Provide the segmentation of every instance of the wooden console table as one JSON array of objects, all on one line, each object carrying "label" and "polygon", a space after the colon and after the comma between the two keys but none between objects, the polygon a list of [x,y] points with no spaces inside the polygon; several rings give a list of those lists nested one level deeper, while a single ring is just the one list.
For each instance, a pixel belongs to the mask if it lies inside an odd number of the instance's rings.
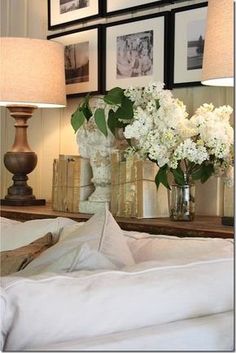
[{"label": "wooden console table", "polygon": [[[205,237],[222,238],[234,238],[234,229],[230,226],[223,226],[221,223],[221,218],[213,216],[197,216],[195,220],[191,222],[174,222],[167,218],[138,219],[132,218],[116,218],[117,221],[121,228],[125,230],[145,232],[155,234],[165,234],[179,236]],[[47,206],[31,206],[21,207],[1,206],[1,216],[12,219],[22,221],[26,221],[36,219],[63,217],[71,218],[76,221],[81,222],[88,220],[92,215],[77,213],[68,213],[56,211],[53,211],[50,204],[45,205]]]}]

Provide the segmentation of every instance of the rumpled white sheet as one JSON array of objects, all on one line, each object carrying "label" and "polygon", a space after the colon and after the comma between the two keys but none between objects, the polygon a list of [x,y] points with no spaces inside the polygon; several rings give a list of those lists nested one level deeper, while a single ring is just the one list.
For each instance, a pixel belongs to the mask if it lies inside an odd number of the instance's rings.
[{"label": "rumpled white sheet", "polygon": [[233,311],[191,319],[183,320],[161,325],[153,326],[102,336],[91,337],[68,342],[61,342],[50,346],[44,347],[40,346],[37,350],[54,351],[127,351],[179,351],[232,351],[234,346],[234,335],[233,324],[234,320]]},{"label": "rumpled white sheet", "polygon": [[233,258],[223,258],[218,260],[202,261],[181,265],[173,265],[157,267],[146,268],[148,264],[144,263],[144,270],[139,263],[138,270],[130,267],[129,272],[119,271],[93,271],[89,272],[81,271],[68,274],[52,274],[46,273],[28,278],[6,277],[2,279],[5,300],[3,302],[5,313],[1,327],[5,350],[19,350],[36,349],[41,346],[46,347],[64,341],[72,341],[131,330],[135,330],[150,326],[161,325],[175,321],[222,313],[233,309]]}]

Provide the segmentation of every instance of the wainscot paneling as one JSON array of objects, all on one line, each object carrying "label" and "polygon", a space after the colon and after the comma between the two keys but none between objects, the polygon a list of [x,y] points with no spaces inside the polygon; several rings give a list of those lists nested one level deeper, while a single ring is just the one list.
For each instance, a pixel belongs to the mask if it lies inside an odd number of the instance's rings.
[{"label": "wainscot paneling", "polygon": [[[78,103],[78,99],[68,99],[66,108],[61,110],[57,109],[36,110],[29,124],[29,142],[32,148],[38,155],[38,164],[35,170],[29,177],[30,179],[29,184],[32,186],[37,197],[51,199],[52,172],[52,166],[53,160],[60,154],[77,154],[78,152],[74,133],[70,125],[70,115],[74,110]],[[44,39],[49,34],[67,30],[74,28],[78,28],[88,25],[86,23],[60,30],[47,32],[47,0],[1,0],[1,36],[10,36],[38,38]],[[230,88],[193,87],[174,89],[174,95],[184,101],[190,114],[201,104],[205,102],[211,102],[216,105],[229,104],[233,107],[233,90]],[[197,185],[197,192],[199,195],[197,202],[197,213],[202,214],[221,214],[223,205],[222,186],[222,182],[217,179],[212,179],[205,186]],[[3,155],[12,146],[14,135],[14,124],[6,109],[2,107],[1,112],[1,198],[5,195],[11,179],[11,174],[3,167]],[[129,18],[150,13],[164,11],[168,10],[175,7],[188,5],[190,0],[170,5],[168,5],[156,10],[150,9],[138,12],[129,13],[115,18],[118,19]],[[109,22],[115,20],[113,18],[90,21],[90,24]],[[207,200],[211,194],[211,205],[206,202],[205,195],[208,194]],[[192,0],[191,4],[203,2],[205,0]]]}]

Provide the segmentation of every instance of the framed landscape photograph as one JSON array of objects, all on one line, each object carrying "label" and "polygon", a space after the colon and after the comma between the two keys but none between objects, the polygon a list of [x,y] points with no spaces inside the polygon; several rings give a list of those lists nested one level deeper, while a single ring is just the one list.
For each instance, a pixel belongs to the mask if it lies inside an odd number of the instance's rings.
[{"label": "framed landscape photograph", "polygon": [[113,0],[104,0],[105,9],[105,13],[108,15],[114,15],[132,10],[132,11],[137,10],[146,9],[144,8],[151,7],[159,6],[169,3],[173,0],[121,0],[117,1]]},{"label": "framed landscape photograph", "polygon": [[77,96],[82,96],[89,92],[94,93],[101,93],[101,70],[99,70],[101,63],[101,52],[100,48],[101,38],[101,25],[94,26],[59,34],[48,36],[48,39],[64,44],[65,66],[66,92],[68,96],[76,95]]},{"label": "framed landscape photograph", "polygon": [[91,19],[98,17],[102,15],[102,0],[48,0],[48,29],[51,30],[64,26],[71,25],[78,22]]},{"label": "framed landscape photograph", "polygon": [[172,17],[172,51],[171,55],[172,59],[172,80],[171,86],[175,87],[192,86],[201,85],[202,66],[203,60],[204,46],[206,25],[207,9],[207,2],[173,10],[171,15]]},{"label": "framed landscape photograph", "polygon": [[109,24],[105,25],[105,37],[103,42],[106,43],[105,74],[105,90],[107,91],[116,86],[126,88],[131,85],[134,86],[145,86],[151,81],[159,81],[167,83],[167,77],[166,73],[167,65],[167,49],[166,44],[168,13],[160,13],[158,14],[145,16]]}]

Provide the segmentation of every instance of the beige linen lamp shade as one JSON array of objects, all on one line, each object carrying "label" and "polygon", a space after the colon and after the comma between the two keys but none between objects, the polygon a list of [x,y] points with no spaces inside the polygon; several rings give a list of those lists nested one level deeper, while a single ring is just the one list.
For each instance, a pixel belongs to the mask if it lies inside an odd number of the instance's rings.
[{"label": "beige linen lamp shade", "polygon": [[217,86],[233,86],[234,81],[233,78],[233,6],[233,0],[208,0],[208,7],[206,31],[203,62],[202,84]]},{"label": "beige linen lamp shade", "polygon": [[65,84],[64,61],[64,48],[62,44],[46,40],[24,38],[2,37],[0,41],[0,105],[5,106],[16,104],[27,105],[33,105],[40,108],[50,108],[63,107],[66,105]]}]

